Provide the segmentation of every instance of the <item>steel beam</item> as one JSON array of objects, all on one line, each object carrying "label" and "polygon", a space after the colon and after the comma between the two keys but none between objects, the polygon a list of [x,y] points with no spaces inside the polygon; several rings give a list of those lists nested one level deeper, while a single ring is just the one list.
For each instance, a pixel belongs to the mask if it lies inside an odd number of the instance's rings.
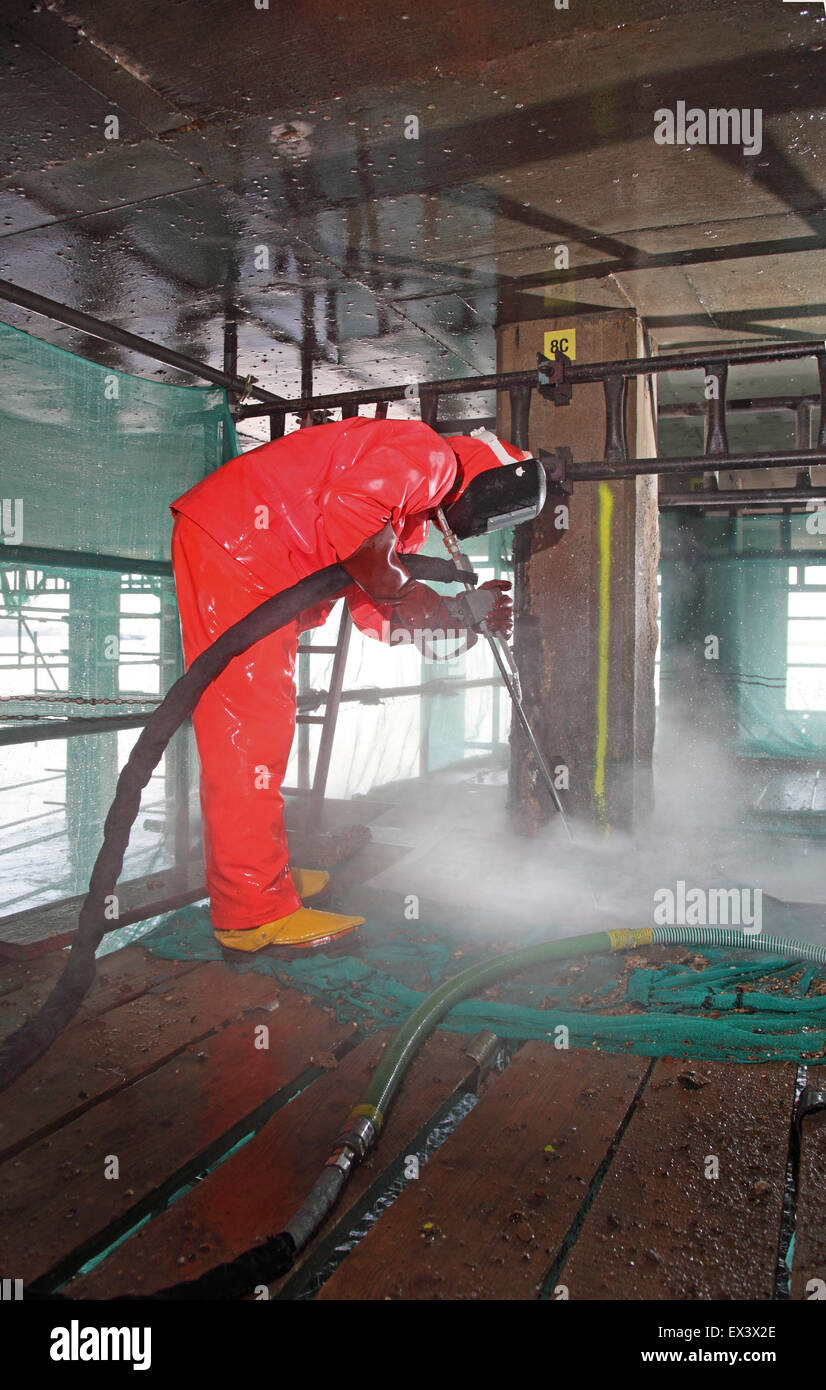
[{"label": "steel beam", "polygon": [[729,447],[726,429],[726,392],[728,372],[728,364],[713,365],[706,364],[706,384],[710,381],[716,382],[717,391],[708,398],[705,443],[706,454],[717,460],[729,454]]},{"label": "steel beam", "polygon": [[[819,405],[819,397],[815,395],[803,395],[801,396],[786,396],[742,398],[727,401],[726,410],[728,414],[743,412],[750,413],[783,410],[796,411],[802,406],[811,407]],[[662,418],[705,417],[707,413],[707,405],[699,402],[672,402],[658,404],[658,416]]]},{"label": "steel beam", "polygon": [[659,511],[698,508],[705,510],[711,508],[719,509],[744,508],[768,505],[783,508],[796,505],[802,506],[811,499],[826,502],[826,488],[807,487],[803,488],[769,488],[724,490],[710,490],[673,494],[661,494],[659,498]]},{"label": "steel beam", "polygon": [[826,449],[820,450],[786,451],[778,453],[677,457],[631,459],[615,465],[602,461],[574,462],[564,469],[564,479],[571,482],[605,480],[635,477],[641,475],[671,473],[704,473],[712,465],[714,469],[740,471],[774,468],[796,468],[826,465]]},{"label": "steel beam", "polygon": [[18,744],[53,740],[89,734],[109,733],[123,729],[143,727],[151,717],[152,712],[146,714],[48,720],[40,722],[20,723],[13,727],[0,728],[0,747]]},{"label": "steel beam", "polygon": [[[362,703],[366,705],[374,705],[389,699],[402,698],[418,695],[430,697],[444,695],[449,696],[466,690],[501,686],[503,682],[498,674],[490,677],[464,679],[451,677],[437,678],[411,685],[391,687],[363,687],[341,692],[340,703]],[[298,699],[299,709],[310,709],[328,701],[331,692],[311,689]]]},{"label": "steel beam", "polygon": [[[775,343],[693,354],[672,354],[566,366],[566,380],[575,383],[602,381],[611,376],[630,377],[685,370],[704,370],[717,364],[730,366],[790,360],[823,355],[826,351],[823,340],[813,339],[788,343]],[[406,398],[406,386],[399,385],[391,387],[364,388],[356,391],[315,396],[306,395],[274,405],[241,407],[239,419],[281,412],[298,414],[319,409],[334,409],[361,404],[399,401]],[[420,383],[420,391],[438,396],[475,393],[494,390],[507,390],[520,385],[537,386],[537,371],[532,370],[496,373],[464,378],[452,378]]]},{"label": "steel beam", "polygon": [[171,561],[135,559],[128,557],[71,551],[32,546],[0,544],[0,563],[14,564],[27,567],[80,568],[84,569],[112,571],[124,574],[138,574],[159,577],[171,577],[173,573]]},{"label": "steel beam", "polygon": [[[88,717],[34,721],[0,729],[0,747],[39,741],[46,741],[145,726],[155,711],[143,714]],[[408,686],[359,688],[342,692],[340,698],[342,703],[376,704],[389,699],[402,698],[413,695],[448,695],[466,690],[501,685],[499,677],[464,679],[446,677]],[[330,692],[310,690],[297,698],[297,710],[306,716],[304,712],[326,702],[330,697]]]},{"label": "steel beam", "polygon": [[96,337],[166,364],[211,382],[239,395],[247,394],[271,405],[282,405],[281,397],[257,387],[248,387],[247,382],[162,345],[122,329],[0,278],[0,298]]}]

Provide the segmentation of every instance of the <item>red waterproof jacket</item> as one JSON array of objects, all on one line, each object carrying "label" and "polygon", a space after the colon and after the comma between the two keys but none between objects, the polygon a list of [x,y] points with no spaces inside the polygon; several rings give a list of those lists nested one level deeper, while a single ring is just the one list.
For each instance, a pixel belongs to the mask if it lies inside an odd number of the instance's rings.
[{"label": "red waterproof jacket", "polygon": [[[421,421],[356,418],[300,430],[240,455],[206,477],[172,504],[172,510],[188,516],[275,593],[327,566],[350,557],[366,539],[391,522],[400,554],[417,552],[425,542],[429,517],[457,484],[457,452],[462,460],[463,486],[479,472],[500,464],[488,446],[467,437],[444,439]],[[355,585],[347,590],[347,603],[358,626],[375,633],[380,627],[381,613]],[[333,605],[327,602],[302,615],[301,628],[320,625]]]}]

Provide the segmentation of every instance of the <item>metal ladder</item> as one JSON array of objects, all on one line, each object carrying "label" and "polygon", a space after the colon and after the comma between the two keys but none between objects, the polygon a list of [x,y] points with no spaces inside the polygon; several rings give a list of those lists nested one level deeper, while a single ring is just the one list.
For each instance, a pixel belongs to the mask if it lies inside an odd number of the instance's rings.
[{"label": "metal ladder", "polygon": [[[352,628],[352,621],[346,602],[343,603],[336,643],[331,645],[300,642],[297,648],[298,660],[298,697],[310,687],[309,674],[310,660],[313,655],[333,655],[332,671],[323,715],[298,712],[296,719],[298,730],[298,785],[293,788],[285,787],[282,791],[307,798],[303,829],[316,832],[320,827],[324,809],[326,789]],[[310,778],[310,749],[309,728],[312,724],[321,726],[321,737],[313,774]]]}]

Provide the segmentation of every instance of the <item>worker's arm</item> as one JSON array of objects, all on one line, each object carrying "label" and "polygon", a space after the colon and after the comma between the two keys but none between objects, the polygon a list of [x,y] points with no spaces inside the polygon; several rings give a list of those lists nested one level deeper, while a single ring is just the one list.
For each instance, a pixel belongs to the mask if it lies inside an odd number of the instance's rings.
[{"label": "worker's arm", "polygon": [[[357,436],[362,450],[355,458],[342,460],[322,501],[322,521],[327,538],[354,583],[346,598],[355,623],[364,631],[384,641],[400,640],[414,628],[450,627],[450,614],[433,590],[412,580],[396,553],[397,537],[413,518],[421,519],[422,539],[426,531],[427,519],[454,482],[457,467],[455,455],[436,433],[417,421],[396,421],[389,439],[386,422]],[[341,448],[350,447],[346,437]]]},{"label": "worker's arm", "polygon": [[389,644],[410,639],[407,628],[402,629],[395,620],[393,608],[388,605],[378,605],[354,584],[346,593],[346,601],[352,619],[357,628],[368,637]]},{"label": "worker's arm", "polygon": [[380,531],[364,540],[357,550],[340,562],[366,600],[373,613],[359,612],[360,602],[349,602],[350,610],[361,629],[371,631],[374,613],[379,617],[380,635],[387,641],[399,640],[399,629],[412,634],[418,631],[461,631],[463,625],[457,622],[457,614],[452,611],[449,600],[443,600],[434,590],[410,577],[396,551],[396,534],[389,520]]},{"label": "worker's arm", "polygon": [[[345,596],[354,624],[367,636],[392,645],[401,641],[409,641],[411,633],[407,626],[400,623],[391,605],[378,605],[354,584]],[[487,629],[498,634],[508,640],[512,631],[512,601],[504,591],[509,587],[509,581],[488,581],[476,590],[476,594],[489,590],[496,590],[493,596],[494,601],[485,620]],[[466,630],[463,618],[459,617],[452,622],[451,630],[462,633]]]},{"label": "worker's arm", "polygon": [[354,581],[357,591],[348,593],[348,605],[356,625],[368,634],[390,643],[421,634],[452,633],[459,637],[469,630],[478,632],[483,622],[489,630],[509,636],[512,617],[512,603],[506,592],[510,587],[509,581],[493,580],[481,585],[474,593],[475,611],[471,622],[460,599],[443,598],[428,586],[411,579],[395,549],[396,536],[389,521],[380,533],[366,539],[355,553],[342,561],[343,567]]}]

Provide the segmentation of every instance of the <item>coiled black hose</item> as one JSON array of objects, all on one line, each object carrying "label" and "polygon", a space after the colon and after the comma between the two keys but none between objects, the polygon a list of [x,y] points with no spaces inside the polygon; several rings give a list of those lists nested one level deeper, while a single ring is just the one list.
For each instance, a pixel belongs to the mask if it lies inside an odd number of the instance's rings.
[{"label": "coiled black hose", "polygon": [[119,777],[114,798],[104,824],[103,841],[90,877],[89,890],[79,912],[79,926],[64,970],[39,1012],[9,1036],[0,1047],[0,1091],[4,1090],[43,1055],[76,1012],[96,976],[95,952],[107,928],[106,900],[114,893],[134,820],[139,812],[141,794],[175,731],[192,712],[204,691],[234,657],[278,628],[295,619],[307,607],[340,594],[350,581],[340,564],[323,569],[267,600],[228,629],[194,661],[185,674],[175,683],[143,729]]}]

